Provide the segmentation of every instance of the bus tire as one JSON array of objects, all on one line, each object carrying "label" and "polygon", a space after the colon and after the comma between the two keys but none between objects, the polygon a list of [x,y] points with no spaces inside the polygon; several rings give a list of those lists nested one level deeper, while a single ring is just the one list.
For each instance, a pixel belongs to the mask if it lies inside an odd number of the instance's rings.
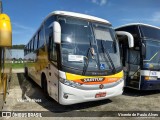
[{"label": "bus tire", "polygon": [[47,81],[46,77],[43,73],[41,78],[42,84],[42,88],[47,98],[49,96],[47,86],[48,88]]}]

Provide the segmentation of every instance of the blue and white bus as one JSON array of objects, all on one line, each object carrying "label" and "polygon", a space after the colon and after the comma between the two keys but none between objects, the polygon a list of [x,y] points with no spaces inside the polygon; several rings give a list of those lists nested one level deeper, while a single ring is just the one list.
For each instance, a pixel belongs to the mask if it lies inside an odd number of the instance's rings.
[{"label": "blue and white bus", "polygon": [[[133,24],[129,24],[121,26],[117,28],[116,27],[116,31],[124,31],[128,32],[132,34],[134,38],[134,46],[133,48],[129,48],[127,42],[128,41],[121,40],[119,41],[120,43],[121,57],[124,68],[125,74],[125,78],[126,78],[125,82],[125,86],[128,87],[134,88],[140,90],[155,90],[160,89],[160,28],[151,25],[139,23],[131,23]],[[122,39],[122,36],[121,38],[118,39]]]}]

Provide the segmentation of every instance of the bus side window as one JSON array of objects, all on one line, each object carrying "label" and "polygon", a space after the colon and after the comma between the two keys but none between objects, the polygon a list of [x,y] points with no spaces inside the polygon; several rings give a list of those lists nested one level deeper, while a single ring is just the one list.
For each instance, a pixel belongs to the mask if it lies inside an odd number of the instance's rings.
[{"label": "bus side window", "polygon": [[57,56],[56,45],[53,41],[53,36],[52,34],[49,38],[49,56],[50,60],[54,61],[54,62],[57,66],[57,62],[56,64],[57,60]]}]

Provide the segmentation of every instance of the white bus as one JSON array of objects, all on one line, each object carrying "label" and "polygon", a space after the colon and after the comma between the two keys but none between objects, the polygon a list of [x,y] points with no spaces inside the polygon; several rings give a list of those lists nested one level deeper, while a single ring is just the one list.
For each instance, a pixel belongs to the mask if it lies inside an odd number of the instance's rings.
[{"label": "white bus", "polygon": [[128,48],[128,43],[120,40],[120,46],[122,55],[122,61],[124,68],[125,66],[126,79],[125,86],[128,87],[140,90],[159,90],[160,88],[160,28],[155,26],[150,25],[141,23],[132,23],[130,24],[124,25],[117,28],[116,27],[116,31],[121,31],[119,30],[125,31],[131,33],[134,37],[134,46],[131,50],[131,48]]},{"label": "white bus", "polygon": [[[92,16],[87,15],[78,13],[63,11],[55,11],[48,15],[42,23],[40,27],[37,31],[33,36],[25,47],[25,60],[27,61],[25,65],[25,74],[32,78],[37,84],[41,86],[45,93],[61,104],[66,105],[84,102],[90,101],[94,101],[104,99],[122,94],[124,84],[122,66],[120,61],[120,57],[119,46],[115,32],[110,23],[106,20]],[[126,32],[120,32],[117,34],[126,34]],[[127,34],[130,39],[134,39],[132,38]]]}]

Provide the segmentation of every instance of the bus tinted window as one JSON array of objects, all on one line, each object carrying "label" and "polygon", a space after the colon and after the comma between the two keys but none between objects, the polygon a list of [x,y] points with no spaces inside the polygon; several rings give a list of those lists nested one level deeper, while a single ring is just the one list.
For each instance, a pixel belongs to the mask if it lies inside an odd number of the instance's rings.
[{"label": "bus tinted window", "polygon": [[139,38],[140,37],[138,27],[136,26],[128,26],[121,28],[115,30],[117,31],[126,31],[132,34],[135,40]]},{"label": "bus tinted window", "polygon": [[34,38],[33,36],[32,43],[32,51],[34,51]]},{"label": "bus tinted window", "polygon": [[140,63],[140,52],[132,49],[130,49],[129,52],[128,60],[129,58],[128,63],[136,65],[139,65]]},{"label": "bus tinted window", "polygon": [[32,41],[30,41],[30,52],[32,52]]},{"label": "bus tinted window", "polygon": [[160,29],[155,28],[147,26],[142,26],[140,27],[142,32],[143,37],[149,38],[160,39]]},{"label": "bus tinted window", "polygon": [[53,41],[53,36],[50,36],[49,39],[49,57],[53,62],[54,60],[54,64],[57,65],[57,56],[56,45]]},{"label": "bus tinted window", "polygon": [[28,45],[26,45],[26,55],[28,52]]},{"label": "bus tinted window", "polygon": [[29,53],[29,42],[27,45],[27,53]]},{"label": "bus tinted window", "polygon": [[45,23],[45,34],[46,42],[48,45],[49,39],[50,34],[53,34],[53,30],[50,30],[53,28],[49,25],[51,25],[55,19],[54,15],[53,17],[52,15],[50,18],[49,17]]},{"label": "bus tinted window", "polygon": [[34,50],[38,49],[37,48],[37,36],[36,38],[37,34],[34,38]]},{"label": "bus tinted window", "polygon": [[43,26],[39,32],[39,45],[38,46],[39,48],[44,45],[44,31]]},{"label": "bus tinted window", "polygon": [[89,31],[90,29],[88,26],[88,22],[81,20],[68,19],[61,20],[61,18],[58,19],[60,19],[59,22],[61,24],[62,28],[61,27],[62,35],[62,43],[71,42],[75,42],[83,44],[88,44],[88,41],[87,40],[89,39],[88,34],[85,34],[91,31]]},{"label": "bus tinted window", "polygon": [[54,15],[53,17],[52,15],[50,18],[49,17],[45,23],[45,28],[48,28],[50,25],[55,19]]},{"label": "bus tinted window", "polygon": [[26,55],[26,47],[25,45],[24,51],[24,55]]},{"label": "bus tinted window", "polygon": [[34,49],[34,39],[32,39],[31,42],[31,53]]}]

